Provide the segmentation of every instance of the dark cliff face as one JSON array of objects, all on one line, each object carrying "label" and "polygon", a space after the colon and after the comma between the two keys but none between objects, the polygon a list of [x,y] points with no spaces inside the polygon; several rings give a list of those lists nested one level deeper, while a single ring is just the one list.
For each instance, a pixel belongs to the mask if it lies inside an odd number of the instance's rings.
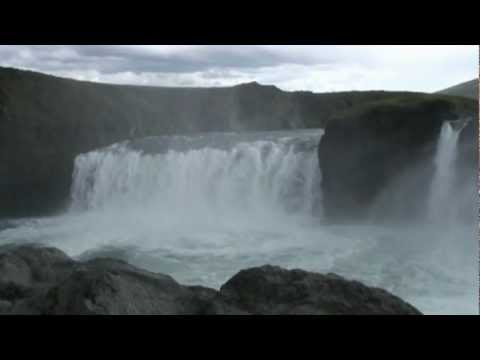
[{"label": "dark cliff face", "polygon": [[[322,171],[322,185],[325,214],[332,219],[352,218],[361,219],[369,215],[369,211],[375,199],[388,184],[410,172],[420,174],[412,186],[417,194],[411,194],[412,199],[427,192],[433,170],[431,161],[436,149],[436,144],[443,121],[468,117],[475,118],[475,102],[470,100],[429,95],[423,95],[417,98],[401,98],[369,104],[331,119],[327,125],[319,146],[319,160]],[[473,132],[465,131],[465,135],[461,142],[461,146],[466,149],[474,139]],[[412,205],[409,209],[404,209],[413,217],[417,209]],[[476,168],[470,158],[464,161],[467,167]],[[464,156],[471,157],[467,149]]]},{"label": "dark cliff face", "polygon": [[[478,143],[479,127],[478,115],[475,115],[466,125],[462,131],[459,138],[460,147],[459,160],[458,164],[460,168],[464,167],[471,168],[473,163],[477,168],[478,160]],[[478,114],[478,107],[478,103],[474,103],[477,105],[475,108],[475,114]],[[476,178],[476,172],[474,175]]]},{"label": "dark cliff face", "polygon": [[262,86],[256,83],[245,84],[228,88],[175,88],[120,86],[76,81],[20,70],[0,68],[0,205],[0,216],[19,216],[40,214],[60,209],[68,200],[75,155],[128,138],[136,138],[153,135],[188,133],[203,131],[251,131],[322,127],[337,111],[352,108],[364,103],[397,96],[401,93],[377,92],[352,92],[325,94],[316,94],[305,92],[284,92],[273,86]]}]

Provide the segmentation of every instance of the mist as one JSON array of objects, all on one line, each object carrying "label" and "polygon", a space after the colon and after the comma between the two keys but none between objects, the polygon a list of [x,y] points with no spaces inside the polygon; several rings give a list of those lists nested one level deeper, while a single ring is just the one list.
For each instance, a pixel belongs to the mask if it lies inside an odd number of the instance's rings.
[{"label": "mist", "polygon": [[325,133],[324,129],[241,133],[208,133],[185,136],[151,137],[123,142],[76,156],[72,177],[71,200],[68,210],[62,216],[32,219],[0,233],[0,239],[45,243],[60,248],[79,260],[106,255],[121,258],[148,270],[170,274],[183,283],[216,287],[242,268],[268,263],[286,267],[336,273],[384,288],[414,304],[427,313],[473,313],[477,311],[475,219],[464,214],[473,214],[475,183],[467,181],[474,171],[464,167],[458,170],[456,155],[460,130],[445,122],[434,146],[433,156],[420,158],[380,191],[363,219],[346,216],[341,222],[325,217],[322,189],[322,169],[318,167],[317,146]]},{"label": "mist", "polygon": [[[476,211],[477,203],[476,176],[475,167],[462,166],[459,156],[459,137],[470,119],[463,119],[459,121],[444,121],[434,149],[433,156],[421,156],[383,189],[372,204],[366,223],[386,229],[389,235],[384,235],[372,249],[364,251],[357,260],[348,264],[350,270],[358,273],[369,270],[362,261],[375,264],[380,257],[383,264],[376,272],[385,272],[385,279],[389,273],[393,278],[381,280],[378,284],[408,299],[414,292],[420,297],[414,300],[419,304],[426,303],[426,307],[451,301],[451,297],[458,297],[456,301],[461,313],[474,312],[478,296],[477,277],[476,241],[477,225]],[[401,283],[407,279],[393,274],[408,273],[412,275],[411,283],[407,284]]]}]

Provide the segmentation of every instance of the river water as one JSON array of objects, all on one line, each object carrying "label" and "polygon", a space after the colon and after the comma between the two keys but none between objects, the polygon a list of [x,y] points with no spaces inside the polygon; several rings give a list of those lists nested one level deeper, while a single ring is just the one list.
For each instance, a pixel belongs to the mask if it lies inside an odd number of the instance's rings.
[{"label": "river water", "polygon": [[[321,172],[318,166],[317,145],[324,130],[278,131],[277,132],[205,134],[186,136],[155,137],[120,143],[76,157],[70,209],[60,216],[14,220],[0,224],[0,243],[15,242],[39,242],[58,247],[71,256],[82,259],[98,256],[119,257],[148,270],[170,274],[180,283],[202,285],[217,288],[240,269],[267,264],[323,272],[332,272],[389,290],[428,314],[478,314],[478,273],[476,229],[474,224],[438,222],[433,226],[426,222],[389,224],[335,224],[324,221],[322,207]],[[448,129],[443,129],[435,161],[439,178],[434,178],[427,208],[434,209],[436,217],[449,215],[438,212],[439,208],[455,201],[455,196],[446,196],[454,191],[449,170],[452,166],[456,134]]]}]

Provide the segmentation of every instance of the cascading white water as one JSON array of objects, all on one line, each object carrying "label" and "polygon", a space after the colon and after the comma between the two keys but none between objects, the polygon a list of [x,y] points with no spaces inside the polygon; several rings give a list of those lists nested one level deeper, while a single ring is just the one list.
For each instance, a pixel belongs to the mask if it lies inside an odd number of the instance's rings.
[{"label": "cascading white water", "polygon": [[206,147],[181,151],[169,150],[165,153],[145,154],[140,150],[135,150],[124,144],[117,144],[111,147],[78,156],[75,162],[72,191],[73,209],[115,209],[140,207],[144,210],[154,211],[158,216],[207,217],[218,220],[230,216],[237,217],[247,215],[252,218],[283,214],[305,215],[311,213],[320,188],[318,183],[320,174],[315,148],[319,136],[311,136],[303,140],[314,144],[306,151],[298,148],[298,144],[286,138],[269,141],[240,142],[225,149]]},{"label": "cascading white water", "polygon": [[[321,173],[318,167],[317,146],[323,130],[211,135],[200,134],[190,137],[162,137],[122,143],[78,156],[75,163],[72,190],[72,206],[70,211],[55,217],[22,220],[0,231],[0,244],[25,241],[42,243],[57,247],[72,256],[82,259],[97,256],[119,256],[142,268],[171,275],[180,283],[218,287],[237,272],[248,267],[269,264],[320,272],[332,272],[389,290],[427,313],[473,313],[478,311],[475,291],[477,262],[473,255],[476,244],[468,240],[474,236],[467,227],[457,227],[454,234],[447,233],[441,225],[435,233],[424,222],[410,226],[332,225],[320,221],[321,199],[320,187]],[[432,198],[442,201],[435,193],[453,195],[447,172],[452,170],[454,151],[446,151],[452,144],[452,129],[446,128],[442,132],[437,159],[440,173],[448,176],[436,179]]]},{"label": "cascading white water", "polygon": [[455,170],[455,163],[457,151],[457,145],[459,136],[461,129],[454,129],[451,123],[447,121],[443,123],[441,130],[434,161],[435,167],[435,172],[431,186],[427,217],[433,223],[444,222],[450,219],[453,209],[455,201],[451,202],[450,199],[455,196],[454,182],[456,173]]}]

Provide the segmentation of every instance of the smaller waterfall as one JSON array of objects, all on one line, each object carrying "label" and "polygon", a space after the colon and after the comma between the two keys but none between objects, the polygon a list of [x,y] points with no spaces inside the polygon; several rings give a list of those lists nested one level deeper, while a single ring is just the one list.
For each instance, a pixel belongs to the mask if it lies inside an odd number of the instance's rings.
[{"label": "smaller waterfall", "polygon": [[455,191],[454,185],[455,177],[455,163],[457,152],[457,146],[458,140],[462,127],[454,128],[451,122],[446,121],[442,126],[434,162],[436,170],[431,187],[427,216],[430,221],[434,223],[444,222],[449,220],[454,210],[454,203]]}]

